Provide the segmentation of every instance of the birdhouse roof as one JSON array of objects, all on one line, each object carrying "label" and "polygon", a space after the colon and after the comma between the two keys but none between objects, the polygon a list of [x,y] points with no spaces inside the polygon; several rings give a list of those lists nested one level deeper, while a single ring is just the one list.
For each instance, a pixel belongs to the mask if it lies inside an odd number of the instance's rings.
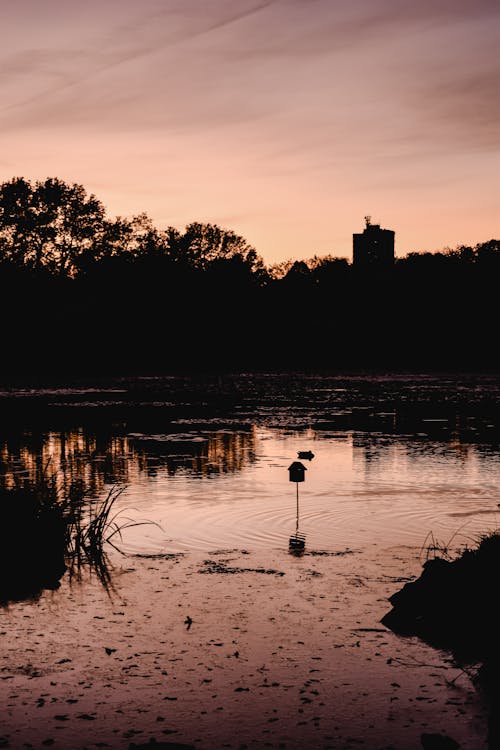
[{"label": "birdhouse roof", "polygon": [[288,471],[295,470],[301,470],[305,471],[308,469],[302,463],[298,461],[294,461],[289,467]]}]

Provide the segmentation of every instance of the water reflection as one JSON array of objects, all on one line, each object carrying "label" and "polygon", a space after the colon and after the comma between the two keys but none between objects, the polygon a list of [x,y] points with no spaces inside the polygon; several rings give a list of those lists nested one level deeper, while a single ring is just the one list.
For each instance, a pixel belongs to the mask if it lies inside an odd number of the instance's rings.
[{"label": "water reflection", "polygon": [[35,481],[43,470],[57,477],[60,490],[67,493],[76,481],[84,486],[88,494],[95,496],[103,492],[106,486],[112,484],[133,484],[145,475],[154,479],[160,470],[165,470],[171,476],[183,471],[202,476],[222,474],[239,471],[246,465],[256,461],[256,438],[255,429],[235,432],[224,430],[199,434],[174,433],[149,435],[137,433],[123,435],[100,432],[89,432],[82,427],[71,431],[36,433],[27,432],[17,436],[9,436],[0,441],[0,490],[14,488],[21,480]]},{"label": "water reflection", "polygon": [[474,445],[467,442],[461,442],[457,433],[450,434],[446,440],[431,439],[427,436],[420,435],[412,436],[396,436],[379,433],[372,434],[354,432],[352,436],[353,462],[357,469],[365,473],[372,472],[384,472],[394,473],[402,462],[414,465],[423,462],[442,459],[446,461],[456,463],[457,468],[468,466],[482,460],[482,457],[492,455],[492,449],[488,446]]},{"label": "water reflection", "polygon": [[304,447],[311,448],[315,460],[308,465],[307,480],[300,488],[300,530],[297,524],[296,533],[307,535],[309,549],[332,549],[358,546],[374,539],[421,545],[430,530],[440,539],[451,537],[462,524],[469,536],[489,528],[498,521],[498,451],[491,445],[465,443],[455,430],[433,439],[416,434],[397,435],[381,431],[371,433],[333,429],[281,430],[260,427],[211,430],[184,422],[176,430],[133,432],[119,425],[116,429],[76,429],[5,436],[0,442],[0,490],[18,485],[24,479],[32,480],[47,467],[57,476],[60,490],[65,493],[78,481],[89,496],[103,497],[111,485],[119,484],[125,488],[117,508],[134,508],[138,518],[156,522],[164,531],[148,527],[127,535],[127,549],[137,553],[175,552],[190,549],[211,549],[258,546],[282,548],[288,545],[293,531],[290,523],[295,497],[290,495],[287,468]]},{"label": "water reflection", "polygon": [[156,476],[159,469],[166,469],[169,475],[174,475],[180,470],[185,470],[200,476],[229,473],[241,470],[246,465],[256,460],[255,429],[244,432],[233,432],[226,430],[201,434],[191,433],[155,434],[151,435],[136,433],[129,435],[127,439],[132,453],[142,458],[142,469],[151,477]]}]

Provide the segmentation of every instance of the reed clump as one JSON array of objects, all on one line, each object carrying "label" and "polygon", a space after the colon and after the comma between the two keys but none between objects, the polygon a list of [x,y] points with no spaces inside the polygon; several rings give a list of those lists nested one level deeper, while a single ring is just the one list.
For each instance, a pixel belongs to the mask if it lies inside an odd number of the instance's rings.
[{"label": "reed clump", "polygon": [[111,487],[103,499],[87,498],[83,484],[79,482],[72,485],[65,502],[64,515],[66,525],[65,552],[70,578],[79,577],[84,570],[96,573],[102,584],[108,587],[111,581],[111,568],[108,556],[109,546],[122,554],[120,545],[123,533],[126,529],[141,525],[154,523],[150,521],[137,521],[125,515],[125,510],[116,510],[115,504],[125,488],[117,486]]},{"label": "reed clump", "polygon": [[18,479],[16,485],[0,490],[0,603],[37,597],[43,589],[56,589],[67,570],[71,578],[79,578],[84,570],[94,573],[105,586],[109,586],[111,578],[110,567],[107,551],[108,545],[117,549],[125,529],[145,522],[137,522],[116,510],[115,504],[124,489],[116,486],[110,489],[104,499],[88,498],[83,482],[74,482],[66,492],[59,490],[56,476],[43,471],[34,479]]}]

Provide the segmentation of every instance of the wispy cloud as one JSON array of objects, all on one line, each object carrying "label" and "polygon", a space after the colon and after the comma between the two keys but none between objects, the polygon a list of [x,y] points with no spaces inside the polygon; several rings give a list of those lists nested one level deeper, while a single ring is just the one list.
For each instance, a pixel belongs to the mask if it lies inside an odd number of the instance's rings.
[{"label": "wispy cloud", "polygon": [[[0,60],[0,80],[13,76],[38,76],[42,88],[34,95],[4,106],[3,111],[28,107],[38,101],[61,93],[97,78],[104,73],[155,55],[159,52],[174,47],[232,25],[260,12],[273,4],[277,0],[261,0],[250,4],[245,9],[235,10],[232,3],[220,3],[215,13],[205,17],[186,14],[186,4],[182,13],[174,2],[161,10],[136,17],[130,23],[123,23],[91,39],[85,51],[78,51],[59,49],[27,49]],[[47,78],[63,79],[57,83],[49,85],[45,83]],[[74,65],[77,61],[80,68],[72,73],[66,67]],[[172,18],[176,23],[171,25]]]},{"label": "wispy cloud", "polygon": [[[496,51],[500,7],[497,0],[364,0],[171,0],[69,3],[65,0],[19,0],[2,8],[4,35],[0,58],[0,121],[4,137],[24,145],[16,155],[21,162],[27,152],[51,173],[56,162],[87,173],[80,152],[99,154],[98,167],[116,174],[122,191],[125,157],[134,173],[126,178],[127,190],[132,191],[136,175],[154,174],[147,197],[153,202],[158,191],[213,207],[218,200],[222,216],[270,213],[250,190],[266,194],[267,185],[273,185],[272,207],[283,198],[276,210],[286,216],[286,202],[304,201],[304,185],[309,185],[308,211],[323,205],[325,192],[338,183],[355,194],[359,187],[392,195],[396,184],[438,185],[451,164],[457,181],[459,160],[474,157],[481,173],[498,142],[500,59]],[[233,189],[214,186],[223,174]],[[112,150],[119,143],[120,159]],[[26,145],[36,143],[40,154]],[[114,179],[99,177],[108,186]]]},{"label": "wispy cloud", "polygon": [[[426,40],[441,34],[449,44],[447,64],[459,82],[451,81],[451,89],[460,89],[460,76],[473,77],[482,61],[469,57],[466,50],[454,50],[450,29],[470,21],[479,22],[500,12],[494,0],[424,0],[418,4],[408,0],[362,0],[349,4],[320,0],[255,0],[236,4],[231,0],[219,0],[208,6],[200,0],[145,2],[138,13],[136,3],[122,2],[120,23],[109,17],[102,27],[95,0],[88,3],[96,14],[96,22],[83,30],[69,25],[64,47],[17,49],[0,61],[0,86],[7,90],[1,114],[4,128],[86,121],[94,115],[103,127],[132,124],[145,127],[178,122],[186,112],[184,126],[191,128],[190,116],[206,112],[205,126],[210,126],[219,112],[220,122],[254,120],[280,109],[294,111],[294,100],[303,108],[311,107],[319,121],[329,119],[329,107],[337,101],[341,107],[351,106],[354,118],[359,116],[355,97],[345,93],[348,86],[359,98],[390,96],[390,90],[408,104],[414,91],[417,108],[421,89],[426,89],[430,100],[444,89],[443,60],[433,66],[435,51],[426,48]],[[485,112],[481,89],[469,93]],[[124,109],[129,105],[137,108],[124,118]],[[154,97],[167,95],[162,107]],[[323,97],[323,112],[317,104]],[[425,49],[425,61],[418,47]],[[235,114],[235,101],[241,116]]]}]

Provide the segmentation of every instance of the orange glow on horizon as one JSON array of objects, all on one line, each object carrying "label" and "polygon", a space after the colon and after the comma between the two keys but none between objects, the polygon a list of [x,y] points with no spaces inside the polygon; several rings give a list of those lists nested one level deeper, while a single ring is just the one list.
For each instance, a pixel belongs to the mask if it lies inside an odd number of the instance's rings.
[{"label": "orange glow on horizon", "polygon": [[358,0],[350,4],[316,0],[313,13],[307,3],[266,0],[216,0],[207,7],[201,0],[121,1],[119,19],[112,2],[89,1],[85,6],[52,0],[41,5],[34,0],[23,0],[2,10],[3,37],[1,90],[3,151],[0,180],[21,176],[31,180],[53,176],[83,185],[103,202],[110,216],[130,216],[145,211],[160,229],[172,225],[180,229],[192,221],[213,222],[242,234],[269,263],[328,254],[352,258],[352,233],[362,231],[364,214],[396,232],[396,255],[480,243],[498,235],[500,185],[496,120],[498,67],[496,32],[500,10],[492,0],[472,4],[467,0],[393,4],[386,0]]}]

